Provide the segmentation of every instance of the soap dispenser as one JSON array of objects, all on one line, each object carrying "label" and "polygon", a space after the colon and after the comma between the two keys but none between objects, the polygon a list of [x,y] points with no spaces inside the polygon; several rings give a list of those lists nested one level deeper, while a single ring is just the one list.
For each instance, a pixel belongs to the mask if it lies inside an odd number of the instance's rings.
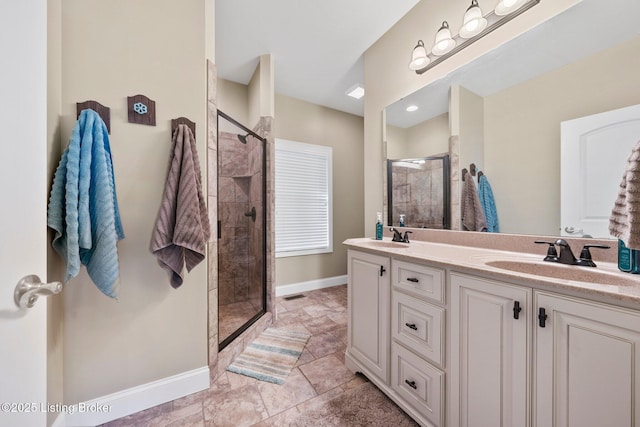
[{"label": "soap dispenser", "polygon": [[405,227],[405,218],[404,220],[405,215],[404,214],[400,214],[399,225],[399,227]]},{"label": "soap dispenser", "polygon": [[621,271],[636,274],[640,273],[640,251],[628,248],[620,238],[618,241],[618,267]]},{"label": "soap dispenser", "polygon": [[376,230],[376,240],[382,240],[383,236],[383,232],[382,213],[380,212],[377,213]]}]

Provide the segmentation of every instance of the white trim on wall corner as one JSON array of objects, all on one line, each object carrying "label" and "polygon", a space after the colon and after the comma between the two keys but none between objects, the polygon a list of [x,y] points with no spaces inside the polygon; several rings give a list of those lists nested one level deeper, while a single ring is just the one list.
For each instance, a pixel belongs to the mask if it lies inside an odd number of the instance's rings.
[{"label": "white trim on wall corner", "polygon": [[69,427],[82,426],[96,426],[185,396],[206,389],[210,388],[210,373],[209,366],[200,368],[124,390],[74,405],[65,413],[61,413],[52,426],[65,426]]},{"label": "white trim on wall corner", "polygon": [[337,276],[314,280],[285,285],[277,286],[275,290],[276,297],[290,295],[320,289],[347,284],[347,275],[340,275],[342,276]]}]

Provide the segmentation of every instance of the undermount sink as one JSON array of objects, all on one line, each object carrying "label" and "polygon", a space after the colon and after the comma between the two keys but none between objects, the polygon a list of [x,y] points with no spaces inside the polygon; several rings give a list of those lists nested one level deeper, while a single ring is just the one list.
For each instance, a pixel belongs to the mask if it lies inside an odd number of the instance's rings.
[{"label": "undermount sink", "polygon": [[395,242],[386,240],[377,240],[372,239],[366,243],[377,247],[394,248],[405,248],[410,247],[408,243],[399,242]]},{"label": "undermount sink", "polygon": [[629,277],[621,277],[621,274],[616,274],[600,271],[590,267],[572,266],[547,262],[523,262],[511,260],[497,260],[486,262],[487,266],[515,272],[548,277],[566,280],[617,286],[638,285],[639,280]]}]

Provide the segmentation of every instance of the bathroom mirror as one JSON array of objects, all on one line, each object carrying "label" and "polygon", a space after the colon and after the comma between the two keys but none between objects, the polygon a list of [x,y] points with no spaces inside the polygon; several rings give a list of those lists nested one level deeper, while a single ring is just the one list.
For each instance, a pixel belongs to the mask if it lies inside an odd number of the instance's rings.
[{"label": "bathroom mirror", "polygon": [[[640,104],[640,88],[637,77],[640,73],[640,28],[635,21],[640,14],[640,3],[636,0],[584,0],[566,11],[414,93],[407,96],[386,108],[387,158],[426,157],[448,150],[450,136],[455,136],[459,145],[459,171],[474,162],[491,183],[502,233],[560,235],[561,175],[561,122],[633,105]],[[415,144],[407,144],[406,135],[424,135],[426,139],[438,134],[437,141],[424,146],[419,153],[405,154],[408,146],[415,150]],[[408,105],[417,105],[419,109],[413,112],[406,112]]]},{"label": "bathroom mirror", "polygon": [[450,212],[449,191],[450,172],[449,155],[444,155],[410,159],[388,160],[387,164],[388,182],[388,224],[396,226],[405,226],[419,228],[450,229]]}]

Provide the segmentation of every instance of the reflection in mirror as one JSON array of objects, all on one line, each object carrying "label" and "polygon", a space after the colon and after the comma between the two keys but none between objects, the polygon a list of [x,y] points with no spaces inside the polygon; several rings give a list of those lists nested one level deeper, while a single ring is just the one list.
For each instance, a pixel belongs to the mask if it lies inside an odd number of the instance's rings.
[{"label": "reflection in mirror", "polygon": [[[473,162],[490,176],[502,233],[560,235],[570,224],[561,223],[561,179],[563,174],[561,158],[561,123],[583,117],[640,104],[640,86],[636,83],[640,70],[640,28],[635,21],[640,14],[640,3],[636,0],[583,0],[567,10],[503,45],[386,108],[386,135],[394,135],[401,131],[409,135],[420,126],[420,133],[426,134],[424,122],[447,116],[452,169],[451,190],[452,213],[452,229],[459,229],[456,224],[459,195],[459,168]],[[625,165],[602,164],[602,168],[613,168],[621,178]],[[387,149],[390,154],[398,149],[388,136]],[[411,153],[412,158],[435,154],[426,149],[419,153]],[[420,108],[411,114],[405,110],[409,104]],[[615,197],[617,186],[608,190]],[[517,19],[510,24],[517,25]]]},{"label": "reflection in mirror", "polygon": [[412,159],[388,160],[387,168],[388,174],[388,219],[389,225],[399,225],[418,228],[450,229],[449,179],[450,175],[449,155],[442,155]]}]

